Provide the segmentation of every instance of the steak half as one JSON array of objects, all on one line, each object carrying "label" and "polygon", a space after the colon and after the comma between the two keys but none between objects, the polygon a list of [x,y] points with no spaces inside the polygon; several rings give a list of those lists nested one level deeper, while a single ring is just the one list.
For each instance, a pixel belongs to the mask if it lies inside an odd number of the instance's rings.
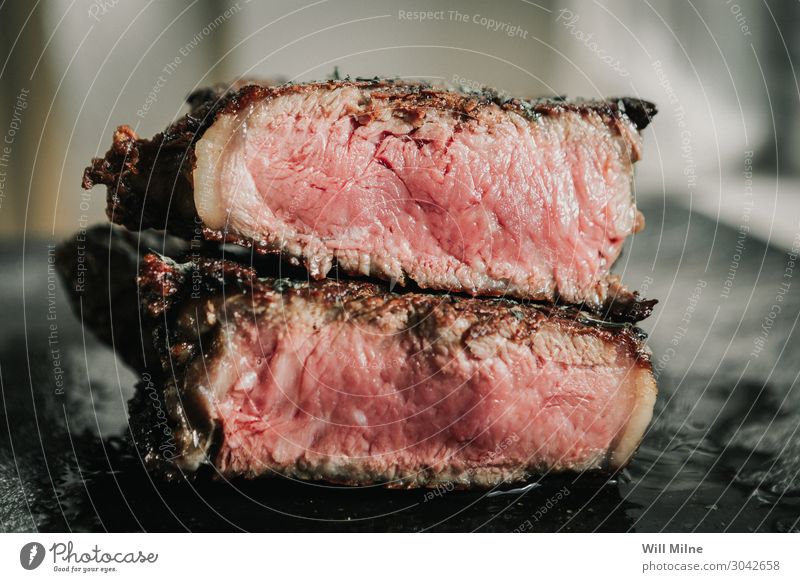
[{"label": "steak half", "polygon": [[155,342],[162,352],[165,406],[173,429],[167,455],[163,446],[148,455],[149,460],[189,473],[209,463],[221,477],[279,475],[349,484],[382,484],[392,487],[418,487],[449,483],[457,487],[486,487],[525,480],[532,475],[565,470],[618,469],[630,459],[651,418],[656,389],[642,333],[632,326],[599,322],[572,308],[542,307],[504,299],[478,299],[445,295],[390,292],[369,282],[329,280],[305,282],[257,277],[254,270],[229,261],[201,258],[183,265],[151,253],[144,258],[138,279],[145,307],[155,326]]},{"label": "steak half", "polygon": [[640,133],[656,110],[650,102],[629,98],[593,101],[502,99],[494,92],[471,93],[379,79],[273,86],[250,85],[226,93],[210,89],[190,97],[191,112],[152,139],[141,139],[127,125],[117,129],[111,150],[85,170],[83,185],[107,184],[109,218],[130,228],[165,227],[185,237],[199,236],[254,246],[261,252],[280,252],[296,264],[303,263],[314,278],[323,278],[336,263],[345,272],[404,283],[409,279],[422,288],[550,301],[561,300],[596,307],[612,301],[619,286],[608,274],[627,237],[644,226],[632,195],[633,164],[640,158]]}]

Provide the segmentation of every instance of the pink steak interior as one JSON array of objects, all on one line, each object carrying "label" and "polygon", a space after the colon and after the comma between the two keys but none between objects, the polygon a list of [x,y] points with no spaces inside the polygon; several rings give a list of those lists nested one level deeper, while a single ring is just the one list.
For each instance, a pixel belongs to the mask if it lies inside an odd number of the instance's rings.
[{"label": "pink steak interior", "polygon": [[495,332],[460,342],[461,321],[424,335],[384,321],[373,325],[360,320],[331,320],[311,302],[249,313],[250,296],[229,299],[214,317],[219,329],[205,356],[191,362],[183,382],[204,394],[211,415],[221,427],[224,441],[213,462],[224,475],[274,473],[344,482],[393,482],[407,485],[435,480],[489,485],[537,471],[621,466],[630,457],[649,421],[656,390],[649,367],[638,360],[622,342],[613,342],[589,329],[546,320],[534,335],[522,341]]},{"label": "pink steak interior", "polygon": [[430,109],[422,120],[411,121],[374,98],[367,100],[359,87],[345,86],[334,90],[291,93],[256,103],[236,113],[222,114],[196,145],[195,202],[199,215],[209,227],[262,241],[304,261],[315,276],[325,276],[335,259],[345,271],[401,281],[408,277],[425,287],[551,299],[556,290],[566,301],[603,301],[604,280],[626,237],[642,226],[632,198],[632,164],[638,156],[640,138],[633,125],[623,119],[613,128],[595,112],[567,112],[533,121],[499,108],[482,110],[479,118],[464,122],[450,112]]}]

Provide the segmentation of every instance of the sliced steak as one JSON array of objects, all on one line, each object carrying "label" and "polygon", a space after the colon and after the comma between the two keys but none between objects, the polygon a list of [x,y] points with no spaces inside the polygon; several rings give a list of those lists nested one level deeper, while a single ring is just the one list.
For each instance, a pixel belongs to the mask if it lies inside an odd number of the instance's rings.
[{"label": "sliced steak", "polygon": [[380,483],[392,487],[434,486],[446,482],[458,487],[485,487],[519,481],[547,471],[613,469],[623,466],[635,450],[651,417],[656,389],[642,333],[629,325],[599,323],[576,309],[537,306],[504,299],[476,299],[445,295],[389,292],[372,283],[330,280],[305,282],[257,277],[253,270],[233,262],[202,258],[182,265],[152,253],[144,258],[139,280],[145,307],[156,325],[155,342],[162,352],[165,404],[172,423],[174,448],[166,459],[151,451],[150,461],[189,473],[208,463],[221,477],[275,475],[350,484]]},{"label": "sliced steak", "polygon": [[260,252],[279,251],[296,263],[302,262],[314,278],[323,278],[335,262],[346,272],[405,283],[408,278],[423,288],[586,304],[595,307],[605,304],[616,282],[607,276],[627,237],[644,226],[632,196],[633,163],[640,157],[641,131],[656,112],[652,103],[628,98],[603,101],[505,100],[490,92],[470,93],[386,80],[349,81],[273,86],[251,85],[231,92],[209,91],[192,96],[190,113],[151,140],[141,139],[126,125],[117,130],[111,150],[85,170],[84,186],[108,185],[110,218],[131,228],[164,227],[189,238],[193,234],[255,246]]}]

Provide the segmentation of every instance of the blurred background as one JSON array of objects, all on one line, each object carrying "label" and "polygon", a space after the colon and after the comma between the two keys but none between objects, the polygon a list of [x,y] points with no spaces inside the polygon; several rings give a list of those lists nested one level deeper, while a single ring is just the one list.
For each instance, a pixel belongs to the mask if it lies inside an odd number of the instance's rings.
[{"label": "blurred background", "polygon": [[126,123],[145,136],[158,131],[183,112],[185,96],[195,87],[252,76],[296,80],[324,79],[337,67],[342,75],[411,77],[471,86],[487,85],[519,97],[556,94],[590,97],[630,94],[656,101],[661,111],[646,135],[645,158],[638,168],[637,196],[668,199],[737,227],[745,214],[752,235],[786,248],[792,246],[800,218],[798,187],[800,126],[798,80],[792,65],[798,61],[800,6],[797,2],[678,1],[665,3],[613,0],[590,2],[506,0],[492,2],[305,0],[266,3],[244,0],[196,0],[188,2],[140,2],[113,0],[42,1],[0,3],[0,216],[1,236],[62,237],[83,224],[103,220],[104,191],[98,187],[89,197],[80,198],[80,176],[89,159],[107,150],[115,126]]},{"label": "blurred background", "polygon": [[[630,239],[614,270],[630,288],[659,301],[653,316],[643,322],[660,391],[654,419],[635,460],[621,478],[574,484],[572,495],[536,526],[539,531],[800,531],[800,285],[794,282],[800,253],[800,86],[794,64],[800,62],[800,2],[729,0],[463,1],[305,0],[291,1],[203,0],[166,2],[121,0],[0,1],[0,239],[0,303],[4,308],[0,340],[0,415],[9,426],[0,432],[0,531],[261,530],[483,530],[512,531],[543,506],[560,484],[551,482],[509,504],[507,498],[451,494],[441,503],[423,504],[419,493],[324,489],[282,483],[204,484],[199,489],[175,488],[152,481],[127,449],[127,403],[139,378],[83,327],[80,310],[74,316],[54,267],[55,242],[104,219],[106,189],[80,190],[81,175],[91,158],[105,153],[118,124],[150,137],[185,112],[184,98],[195,88],[250,77],[316,81],[333,75],[408,77],[477,88],[488,85],[512,96],[566,95],[586,98],[631,95],[655,101],[661,111],[644,133],[644,159],[637,165],[636,196],[650,226]],[[124,330],[139,342],[141,330]]]}]

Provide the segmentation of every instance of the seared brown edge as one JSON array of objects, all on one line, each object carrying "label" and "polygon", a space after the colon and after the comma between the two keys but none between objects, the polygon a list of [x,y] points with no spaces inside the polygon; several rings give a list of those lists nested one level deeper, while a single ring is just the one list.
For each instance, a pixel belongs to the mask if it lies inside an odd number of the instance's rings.
[{"label": "seared brown edge", "polygon": [[[217,258],[222,250],[212,246],[192,254],[193,261],[180,264],[151,252],[142,258],[139,253],[149,248],[165,248],[175,256],[188,250],[184,242],[157,232],[131,233],[110,225],[99,225],[59,245],[57,263],[76,314],[82,315],[84,323],[106,343],[115,345],[119,354],[143,376],[129,407],[131,437],[150,469],[170,479],[183,473],[171,454],[180,455],[180,435],[190,435],[189,426],[218,447],[219,437],[202,400],[193,399],[190,389],[177,398],[176,381],[183,377],[185,365],[198,353],[203,329],[176,319],[193,313],[196,306],[202,314],[207,301],[218,302],[236,294],[282,294],[284,301],[298,294],[333,305],[337,302],[369,301],[377,311],[396,310],[418,312],[422,317],[439,306],[429,323],[443,327],[459,315],[473,316],[478,321],[464,333],[463,341],[503,328],[516,340],[532,333],[545,317],[556,317],[560,324],[601,336],[610,341],[620,341],[643,367],[649,368],[649,353],[644,346],[644,333],[631,325],[599,320],[592,314],[570,307],[562,308],[506,299],[477,299],[428,293],[390,293],[384,286],[361,281],[322,281],[302,282],[302,274],[292,273],[297,280],[272,277],[258,278],[256,270],[244,264]],[[282,270],[277,262],[258,265],[261,272],[280,274]],[[77,279],[79,258],[85,263],[85,278]],[[168,411],[167,425],[159,411]],[[134,276],[140,266],[138,286]],[[199,272],[200,282],[192,276]]]},{"label": "seared brown edge", "polygon": [[223,292],[226,298],[238,294],[282,296],[282,301],[290,301],[294,295],[322,304],[347,306],[352,301],[363,301],[369,308],[435,314],[438,325],[444,326],[461,316],[473,317],[478,324],[467,329],[463,338],[465,342],[475,337],[508,330],[510,323],[514,330],[511,339],[518,340],[532,336],[544,320],[553,320],[573,332],[594,334],[606,341],[623,342],[632,357],[646,365],[650,365],[649,352],[644,346],[645,332],[629,323],[615,322],[601,319],[574,306],[557,306],[503,298],[476,298],[447,294],[403,292],[390,292],[382,285],[358,280],[342,281],[331,279],[304,281],[282,278],[259,278],[255,269],[233,261],[204,257],[180,264],[170,259],[151,252],[143,257],[138,280],[142,304],[152,318],[168,317],[174,307],[183,303],[190,292],[196,299],[203,300]]},{"label": "seared brown edge", "polygon": [[[143,258],[138,281],[144,311],[153,318],[155,344],[160,346],[164,381],[164,397],[180,450],[188,459],[208,454],[212,459],[222,444],[222,436],[206,400],[190,386],[182,385],[188,364],[202,353],[214,351],[213,337],[207,334],[212,328],[203,323],[203,314],[210,300],[217,312],[221,310],[220,302],[243,293],[253,297],[270,296],[288,303],[294,296],[347,308],[348,303],[361,302],[360,308],[350,311],[366,323],[378,321],[381,313],[388,311],[412,312],[420,315],[416,320],[440,328],[450,327],[457,317],[466,316],[474,322],[463,333],[461,341],[465,344],[475,338],[502,330],[509,339],[520,341],[531,336],[547,318],[571,332],[591,334],[624,347],[641,368],[650,369],[650,353],[644,343],[647,334],[630,324],[606,322],[574,307],[559,307],[506,299],[483,299],[428,293],[394,293],[377,284],[361,281],[301,281],[289,279],[259,278],[255,270],[237,262],[203,257],[181,264],[151,252]],[[150,466],[168,477],[175,476],[181,467],[165,460],[157,451],[151,451],[148,458]]]},{"label": "seared brown edge", "polygon": [[[464,121],[473,118],[486,108],[498,108],[517,113],[531,120],[568,111],[599,114],[615,130],[620,119],[627,118],[640,130],[645,128],[657,111],[655,105],[645,100],[627,97],[604,100],[567,100],[557,97],[528,100],[502,97],[493,90],[471,91],[436,88],[428,84],[375,78],[273,86],[250,84],[237,89],[227,90],[219,86],[194,92],[187,99],[191,111],[151,139],[140,139],[128,125],[120,126],[115,132],[112,146],[103,158],[94,158],[84,172],[82,186],[87,190],[100,183],[108,187],[107,214],[112,221],[133,229],[156,228],[169,229],[179,236],[191,237],[197,225],[193,196],[192,174],[195,166],[194,145],[220,114],[240,111],[255,102],[291,93],[304,93],[317,90],[351,86],[369,90],[372,96],[386,100],[397,113],[416,119],[424,118],[426,109],[436,108],[458,116]],[[221,240],[224,234],[206,229],[205,234],[214,240]],[[248,246],[250,241],[228,240]]]},{"label": "seared brown edge", "polygon": [[[239,111],[254,102],[290,93],[303,93],[319,89],[352,86],[371,90],[371,95],[388,100],[398,113],[420,118],[428,107],[456,113],[466,120],[476,116],[483,108],[496,107],[515,112],[530,119],[571,111],[599,113],[607,123],[614,125],[625,116],[640,129],[645,128],[656,111],[654,104],[639,99],[623,98],[600,101],[567,101],[562,98],[547,98],[531,100],[507,99],[490,90],[475,92],[446,90],[423,84],[374,78],[369,80],[350,80],[305,84],[287,84],[276,87],[252,84],[233,90],[217,87],[197,91],[188,97],[190,112],[150,140],[139,138],[129,126],[122,126],[115,132],[113,145],[104,158],[96,158],[84,172],[83,187],[88,189],[97,184],[106,184],[108,193],[107,213],[111,221],[135,230],[150,228],[165,229],[187,239],[200,235],[207,240],[235,244],[248,248],[253,246],[253,240],[205,227],[197,215],[193,197],[194,145],[220,113]],[[649,316],[656,301],[643,299],[617,284],[610,292],[606,304],[600,308],[590,307],[605,319],[635,323]],[[262,242],[257,242],[255,248],[260,254],[272,251]]]}]

